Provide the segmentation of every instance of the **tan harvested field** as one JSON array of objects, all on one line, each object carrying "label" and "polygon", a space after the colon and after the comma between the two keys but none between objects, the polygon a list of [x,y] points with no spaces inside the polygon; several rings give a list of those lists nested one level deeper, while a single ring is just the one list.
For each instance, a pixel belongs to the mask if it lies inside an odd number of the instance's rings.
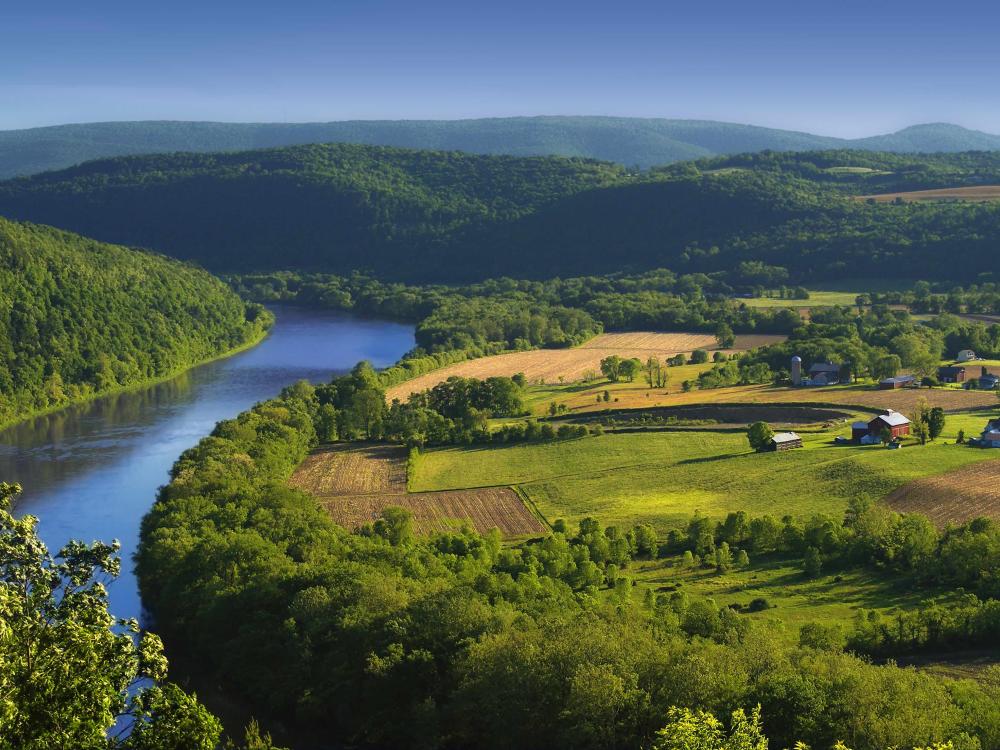
[{"label": "tan harvested field", "polygon": [[[530,382],[558,382],[560,377],[567,382],[581,379],[590,372],[599,372],[600,360],[613,354],[626,358],[636,357],[644,361],[653,355],[662,359],[680,353],[688,353],[699,348],[713,350],[717,348],[713,335],[698,333],[671,333],[636,332],[601,334],[582,345],[571,349],[549,349],[510,353],[476,359],[444,367],[390,388],[387,392],[387,399],[405,400],[412,394],[428,389],[452,376],[483,378],[494,376],[510,376],[523,372]],[[735,348],[726,352],[741,351],[785,340],[785,336],[760,334],[756,335],[737,335]]]},{"label": "tan harvested field", "polygon": [[900,512],[917,512],[926,515],[937,525],[942,527],[948,523],[963,523],[979,516],[1000,518],[1000,458],[976,463],[942,474],[912,481],[892,492],[886,499],[891,508]]},{"label": "tan harvested field", "polygon": [[860,200],[872,199],[878,202],[892,202],[898,198],[908,202],[949,201],[970,201],[975,202],[1000,200],[1000,185],[983,185],[982,186],[962,187],[926,190],[859,196]]},{"label": "tan harvested field", "polygon": [[406,476],[406,452],[404,448],[396,446],[345,444],[335,444],[321,447],[308,456],[296,470],[290,480],[292,486],[318,496],[334,496],[383,493],[405,493],[407,485]]},{"label": "tan harvested field", "polygon": [[[766,385],[744,386],[706,390],[693,390],[686,393],[677,391],[679,384],[672,382],[670,391],[650,391],[641,384],[614,390],[616,402],[609,406],[622,409],[735,402],[740,403],[809,403],[865,406],[875,408],[891,408],[904,414],[912,412],[920,398],[926,398],[931,406],[939,406],[948,411],[960,411],[995,405],[997,401],[995,393],[988,391],[969,391],[958,389],[902,389],[889,391],[879,390],[872,386],[799,388],[777,387]],[[562,399],[573,413],[608,409],[608,404],[596,403],[595,395],[601,388],[597,386],[592,390],[584,391]]]},{"label": "tan harvested field", "polygon": [[292,475],[290,485],[314,495],[337,523],[347,528],[354,529],[377,520],[382,511],[389,506],[404,507],[413,513],[415,530],[420,534],[455,529],[467,520],[478,532],[484,533],[495,528],[506,538],[544,533],[545,527],[527,508],[517,494],[508,487],[493,487],[435,492],[407,493],[406,450],[398,446],[335,444],[321,447],[308,456]]},{"label": "tan harvested field", "polygon": [[376,520],[385,508],[391,506],[404,507],[412,512],[415,530],[420,534],[457,529],[466,520],[481,534],[497,528],[505,538],[542,534],[547,529],[526,507],[518,495],[509,486],[466,490],[455,490],[420,493],[367,495],[350,497],[320,498],[322,504],[337,523],[347,528],[356,528]]}]

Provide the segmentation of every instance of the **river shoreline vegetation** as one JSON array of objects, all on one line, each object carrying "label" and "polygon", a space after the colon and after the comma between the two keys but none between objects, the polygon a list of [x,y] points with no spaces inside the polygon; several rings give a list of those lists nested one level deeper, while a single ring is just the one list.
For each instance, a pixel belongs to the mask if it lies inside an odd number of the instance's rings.
[{"label": "river shoreline vegetation", "polygon": [[163,257],[101,243],[47,227],[13,223],[0,218],[0,293],[4,301],[0,315],[0,426],[73,404],[165,379],[192,366],[253,345],[265,335],[274,317],[259,304],[243,302],[218,280],[203,271]]},{"label": "river shoreline vegetation", "polygon": [[[189,644],[215,673],[273,719],[312,733],[381,746],[504,747],[639,747],[648,745],[678,705],[722,715],[759,704],[766,736],[785,748],[800,740],[821,748],[843,739],[849,747],[880,748],[951,741],[954,747],[996,747],[1000,683],[989,669],[981,681],[946,681],[920,671],[870,663],[844,650],[845,633],[821,623],[793,639],[771,625],[701,596],[641,584],[643,562],[681,554],[680,564],[711,565],[719,574],[769,555],[800,557],[806,576],[856,559],[903,574],[941,576],[988,593],[998,562],[993,552],[996,527],[983,521],[938,536],[920,516],[888,514],[877,505],[856,505],[844,521],[828,517],[786,521],[735,514],[719,521],[697,516],[662,546],[652,526],[604,526],[588,516],[574,526],[556,520],[551,535],[511,546],[466,529],[417,539],[405,512],[392,511],[353,534],[336,526],[310,497],[287,486],[287,478],[317,442],[324,420],[321,388],[302,383],[219,427],[178,461],[143,527],[137,567],[144,598],[164,632]],[[911,637],[896,643],[893,623],[860,616],[854,646],[882,655],[915,645]],[[909,633],[929,632],[946,614],[907,624]],[[976,603],[967,599],[946,613],[957,621]],[[945,628],[957,644],[979,636]]]}]

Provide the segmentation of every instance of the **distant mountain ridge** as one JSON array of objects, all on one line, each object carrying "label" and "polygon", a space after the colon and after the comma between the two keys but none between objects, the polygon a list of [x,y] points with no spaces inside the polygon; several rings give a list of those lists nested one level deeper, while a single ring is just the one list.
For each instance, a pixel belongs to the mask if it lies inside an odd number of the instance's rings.
[{"label": "distant mountain ridge", "polygon": [[60,169],[98,158],[181,151],[200,152],[236,151],[272,147],[334,142],[520,156],[548,155],[595,158],[643,168],[702,157],[764,151],[806,151],[847,148],[895,152],[952,152],[974,150],[1000,150],[1000,136],[943,123],[917,125],[889,134],[857,139],[843,139],[793,131],[715,121],[579,116],[541,116],[460,120],[345,121],[322,123],[235,123],[164,121],[116,122],[65,125],[0,132],[0,179]]}]

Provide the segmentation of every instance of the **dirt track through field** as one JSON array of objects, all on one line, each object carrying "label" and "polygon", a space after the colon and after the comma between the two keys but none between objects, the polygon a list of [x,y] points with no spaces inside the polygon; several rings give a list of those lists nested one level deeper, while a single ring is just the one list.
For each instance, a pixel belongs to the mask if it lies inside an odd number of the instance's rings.
[{"label": "dirt track through field", "polygon": [[308,456],[292,475],[290,485],[314,495],[337,523],[352,530],[377,520],[384,509],[391,506],[403,507],[412,512],[415,532],[423,534],[456,529],[466,520],[481,534],[496,528],[507,538],[544,533],[545,527],[528,509],[517,494],[510,487],[497,487],[417,493],[407,493],[405,449],[397,446],[346,444],[335,444],[321,447]]},{"label": "dirt track through field", "polygon": [[[912,481],[892,492],[885,500],[897,512],[916,512],[928,516],[937,526],[942,527],[948,523],[963,523],[981,516],[1000,518],[1000,457],[996,459],[976,463],[942,474]],[[999,454],[995,449],[984,449],[968,448],[968,450],[992,450]]]},{"label": "dirt track through field", "polygon": [[[445,367],[407,381],[388,390],[387,399],[406,400],[410,394],[428,389],[452,376],[483,378],[494,376],[511,376],[518,373],[524,373],[529,382],[558,382],[560,378],[567,382],[583,379],[588,373],[599,374],[600,360],[613,354],[626,358],[637,358],[644,362],[652,355],[662,360],[679,353],[689,353],[696,349],[713,350],[717,348],[713,335],[698,333],[672,333],[634,332],[601,334],[581,346],[568,349],[548,349],[509,353],[466,361]],[[756,335],[737,335],[735,348],[726,352],[742,351],[785,340],[785,336],[760,334]]]}]

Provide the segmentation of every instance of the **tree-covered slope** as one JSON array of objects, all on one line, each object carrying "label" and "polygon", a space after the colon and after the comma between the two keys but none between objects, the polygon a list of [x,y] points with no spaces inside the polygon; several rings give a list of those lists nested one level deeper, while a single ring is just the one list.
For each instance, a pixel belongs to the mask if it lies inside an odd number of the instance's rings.
[{"label": "tree-covered slope", "polygon": [[412,281],[465,281],[500,276],[535,278],[668,268],[680,273],[731,273],[747,261],[785,267],[796,281],[878,275],[970,281],[996,270],[995,252],[1000,240],[1000,202],[870,203],[860,198],[872,193],[1000,183],[1000,154],[990,152],[921,156],[853,151],[748,154],[686,162],[636,174],[610,163],[555,157],[502,157],[335,144],[220,154],[181,154],[119,158],[0,183],[0,215],[61,226],[107,241],[143,246],[222,271],[266,271],[288,269],[342,273],[362,269],[387,278]]},{"label": "tree-covered slope", "polygon": [[520,158],[333,144],[222,154],[181,154],[122,158],[93,162],[71,169],[1,184],[0,214],[15,218],[57,224],[103,240],[147,247],[217,269],[303,268],[344,271],[367,266],[383,272],[399,266],[418,267],[433,256],[434,250],[475,226],[488,226],[513,221],[549,202],[626,179],[623,168],[607,163],[557,158]]},{"label": "tree-covered slope", "polygon": [[849,140],[793,131],[714,121],[612,117],[565,116],[561,117],[522,117],[443,121],[348,121],[321,123],[231,123],[164,121],[89,123],[6,131],[0,131],[0,179],[64,168],[89,160],[108,157],[178,151],[206,152],[243,150],[327,142],[340,142],[437,150],[459,150],[479,154],[542,155],[594,158],[643,168],[707,156],[769,150],[807,150],[845,148],[908,152],[941,152],[1000,149],[1000,137],[945,124],[919,125],[892,134]]},{"label": "tree-covered slope", "polygon": [[0,220],[0,424],[36,412],[161,377],[258,339],[269,323],[270,315],[256,305],[247,306],[220,281],[199,269],[159,256],[102,243],[48,227]]}]

